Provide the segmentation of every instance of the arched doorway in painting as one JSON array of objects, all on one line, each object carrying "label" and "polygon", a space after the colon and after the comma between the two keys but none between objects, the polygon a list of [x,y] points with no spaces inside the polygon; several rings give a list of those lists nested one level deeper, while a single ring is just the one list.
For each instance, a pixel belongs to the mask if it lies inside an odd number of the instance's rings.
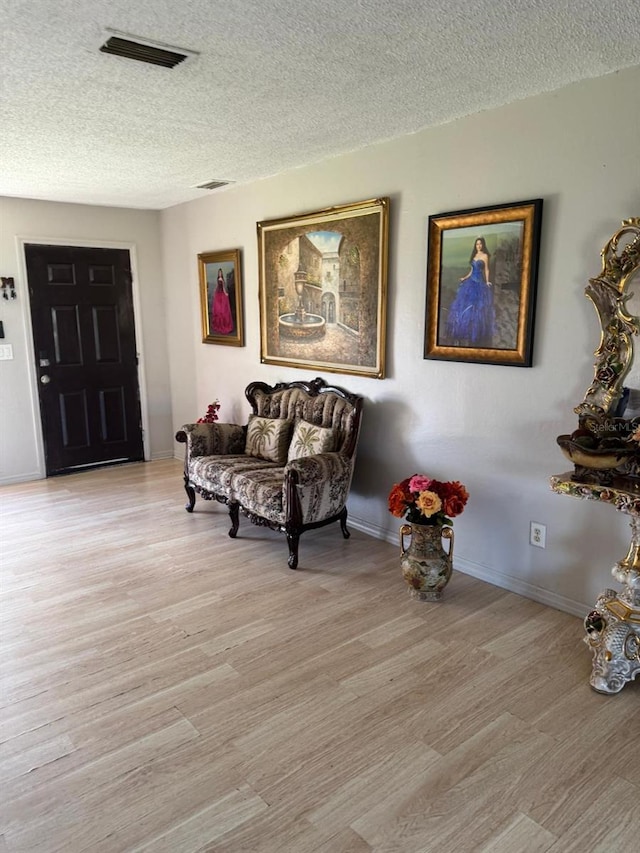
[{"label": "arched doorway in painting", "polygon": [[321,313],[327,324],[335,324],[336,320],[336,308],[335,295],[332,293],[324,293],[322,299]]}]

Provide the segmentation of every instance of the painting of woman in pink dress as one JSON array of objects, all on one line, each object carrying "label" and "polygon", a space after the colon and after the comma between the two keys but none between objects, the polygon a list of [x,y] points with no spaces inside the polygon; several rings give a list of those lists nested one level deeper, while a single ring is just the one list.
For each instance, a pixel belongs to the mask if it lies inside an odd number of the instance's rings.
[{"label": "painting of woman in pink dress", "polygon": [[229,297],[223,273],[222,268],[218,268],[217,280],[211,304],[211,312],[212,332],[216,334],[230,334],[233,330],[234,324]]},{"label": "painting of woman in pink dress", "polygon": [[230,346],[244,346],[243,333],[243,312],[241,262],[240,249],[233,249],[223,251],[198,254],[198,265],[200,285],[200,295],[202,330],[202,343],[219,344]]}]

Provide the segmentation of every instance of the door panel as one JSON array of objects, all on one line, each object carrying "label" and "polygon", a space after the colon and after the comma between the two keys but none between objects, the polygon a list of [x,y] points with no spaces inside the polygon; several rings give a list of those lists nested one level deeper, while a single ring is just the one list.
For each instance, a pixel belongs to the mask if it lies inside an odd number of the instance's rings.
[{"label": "door panel", "polygon": [[104,443],[114,443],[127,441],[126,407],[122,387],[117,388],[105,389],[100,390],[101,435]]},{"label": "door panel", "polygon": [[97,362],[103,364],[120,362],[122,357],[120,345],[117,312],[115,306],[104,306],[100,307],[94,307],[92,312],[93,324],[94,345]]},{"label": "door panel", "polygon": [[86,448],[90,446],[90,438],[87,400],[85,390],[75,392],[58,394],[58,399],[60,410],[60,422],[63,446],[68,449]]},{"label": "door panel", "polygon": [[63,473],[76,468],[126,461],[138,461],[144,459],[140,413],[137,362],[129,254],[127,250],[32,245],[25,246],[36,360],[38,366],[40,407],[45,447],[47,474]]},{"label": "door panel", "polygon": [[82,355],[80,339],[80,330],[77,306],[51,306],[51,322],[53,338],[55,364],[59,366],[82,366]]}]

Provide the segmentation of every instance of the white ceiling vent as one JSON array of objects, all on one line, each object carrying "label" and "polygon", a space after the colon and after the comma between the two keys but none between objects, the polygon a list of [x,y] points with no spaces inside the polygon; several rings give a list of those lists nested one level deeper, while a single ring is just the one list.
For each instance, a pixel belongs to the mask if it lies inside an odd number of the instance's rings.
[{"label": "white ceiling vent", "polygon": [[129,34],[118,32],[114,30],[107,30],[107,40],[98,48],[101,52],[171,69],[188,59],[197,56],[196,52],[158,42],[153,41]]},{"label": "white ceiling vent", "polygon": [[210,181],[196,185],[195,188],[198,189],[214,190],[227,185],[233,183],[233,181],[217,180],[212,180]]}]

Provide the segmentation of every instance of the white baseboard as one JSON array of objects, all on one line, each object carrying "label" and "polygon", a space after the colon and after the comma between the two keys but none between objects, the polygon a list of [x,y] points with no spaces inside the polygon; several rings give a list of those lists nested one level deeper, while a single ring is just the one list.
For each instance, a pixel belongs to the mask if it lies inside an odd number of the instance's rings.
[{"label": "white baseboard", "polygon": [[35,472],[23,473],[17,475],[6,477],[0,477],[0,486],[34,481],[37,480],[46,479],[40,471],[33,471]]},{"label": "white baseboard", "polygon": [[[455,570],[489,583],[496,586],[566,613],[583,618],[594,606],[568,598],[512,576],[497,571],[491,568],[457,556],[454,560]],[[364,520],[349,514],[348,525],[379,540],[386,541],[393,545],[399,545],[398,533],[385,530]]]},{"label": "white baseboard", "polygon": [[[39,471],[34,471],[6,477],[0,477],[0,486],[9,485],[40,480],[47,479],[46,475]],[[150,461],[156,460],[177,458],[174,454],[172,450],[167,450],[154,453]]]}]

